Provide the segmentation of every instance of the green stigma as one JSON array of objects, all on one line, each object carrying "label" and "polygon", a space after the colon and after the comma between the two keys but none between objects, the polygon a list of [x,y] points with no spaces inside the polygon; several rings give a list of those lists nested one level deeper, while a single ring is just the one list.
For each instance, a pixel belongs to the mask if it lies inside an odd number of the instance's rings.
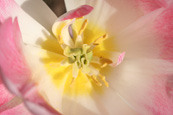
[{"label": "green stigma", "polygon": [[93,56],[93,52],[91,50],[90,52],[91,46],[87,45],[88,44],[84,44],[83,43],[82,48],[71,48],[67,46],[64,50],[64,55],[67,56],[68,60],[68,63],[71,64],[77,64],[75,65],[79,68],[77,69],[83,68],[87,68],[85,67],[89,66],[91,60]]}]

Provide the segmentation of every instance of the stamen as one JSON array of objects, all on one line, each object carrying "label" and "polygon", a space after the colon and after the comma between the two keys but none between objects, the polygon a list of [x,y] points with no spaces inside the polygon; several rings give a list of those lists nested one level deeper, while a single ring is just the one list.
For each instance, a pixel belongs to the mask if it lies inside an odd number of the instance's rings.
[{"label": "stamen", "polygon": [[73,76],[70,84],[71,87],[74,83],[75,79]]},{"label": "stamen", "polygon": [[101,86],[103,85],[97,80],[98,79],[94,76],[91,76],[91,77],[96,84],[96,85]]},{"label": "stamen", "polygon": [[99,38],[95,40],[93,44],[96,45],[98,45],[106,39],[107,39],[108,35],[109,34],[105,34]]},{"label": "stamen", "polygon": [[58,38],[57,39],[60,45],[64,44],[64,42],[61,36],[62,35],[58,35]]},{"label": "stamen", "polygon": [[83,23],[81,29],[79,31],[78,35],[81,35],[85,29],[88,23],[88,22],[87,18]]},{"label": "stamen", "polygon": [[109,85],[105,78],[106,77],[100,74],[99,76],[103,82],[104,82],[106,87],[109,87]]},{"label": "stamen", "polygon": [[102,68],[106,67],[108,64],[109,63],[105,63],[100,67]]}]

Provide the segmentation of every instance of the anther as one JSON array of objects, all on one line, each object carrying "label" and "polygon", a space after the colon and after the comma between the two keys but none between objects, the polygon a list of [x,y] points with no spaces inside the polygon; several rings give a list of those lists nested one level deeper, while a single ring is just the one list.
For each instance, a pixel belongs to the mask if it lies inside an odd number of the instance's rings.
[{"label": "anther", "polygon": [[108,64],[109,63],[105,63],[100,67],[102,68],[106,67]]},{"label": "anther", "polygon": [[100,74],[99,76],[103,82],[104,82],[106,87],[109,87],[109,85],[105,78],[106,77]]},{"label": "anther", "polygon": [[104,34],[104,35],[95,40],[93,44],[96,45],[98,45],[106,39],[107,39],[108,35],[109,34]]},{"label": "anther", "polygon": [[97,79],[95,76],[91,76],[91,77],[97,86],[102,86],[102,85]]},{"label": "anther", "polygon": [[83,23],[80,30],[79,31],[78,35],[81,35],[85,29],[88,23],[88,22],[87,18]]}]

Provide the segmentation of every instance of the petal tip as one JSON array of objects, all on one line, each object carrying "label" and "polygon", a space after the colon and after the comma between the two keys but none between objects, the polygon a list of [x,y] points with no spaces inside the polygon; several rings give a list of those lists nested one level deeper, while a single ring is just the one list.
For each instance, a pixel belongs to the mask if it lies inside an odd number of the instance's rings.
[{"label": "petal tip", "polygon": [[62,21],[75,18],[79,18],[89,14],[93,9],[93,7],[88,5],[83,5],[75,9],[70,11],[63,15],[58,19],[58,21]]}]

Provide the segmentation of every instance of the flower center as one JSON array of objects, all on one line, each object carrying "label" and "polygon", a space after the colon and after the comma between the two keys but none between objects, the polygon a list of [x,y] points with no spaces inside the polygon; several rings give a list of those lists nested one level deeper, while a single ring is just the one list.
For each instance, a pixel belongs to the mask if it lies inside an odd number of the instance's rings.
[{"label": "flower center", "polygon": [[[88,76],[92,78],[95,83],[99,86],[103,85],[97,80],[98,75],[108,88],[108,84],[106,81],[104,76],[100,74],[98,67],[97,69],[91,64],[93,61],[93,51],[92,51],[95,47],[101,43],[107,38],[107,34],[104,33],[104,34],[96,39],[90,44],[84,44],[83,33],[87,27],[88,21],[87,19],[82,22],[80,27],[78,30],[77,28],[75,24],[74,25],[75,20],[79,20],[78,19],[74,19],[67,22],[67,23],[61,31],[59,35],[58,34],[58,39],[59,43],[64,51],[63,53],[67,58],[61,62],[62,65],[73,64],[73,70],[72,72],[73,78],[71,83],[73,83],[75,79],[78,75],[79,71],[80,70]],[[104,57],[96,57],[95,55],[95,58],[98,58],[98,64],[100,59],[101,60],[103,61],[103,64],[101,66],[102,68],[107,66],[107,65],[109,61],[102,59]],[[65,33],[69,35],[64,36],[63,33]]]},{"label": "flower center", "polygon": [[[101,87],[103,83],[106,87],[110,87],[104,75],[107,70],[102,68],[109,66],[115,67],[122,61],[124,56],[124,52],[122,53],[116,52],[115,41],[113,44],[114,37],[109,37],[106,31],[99,28],[98,26],[91,23],[88,24],[89,20],[82,18],[77,18],[60,21],[55,22],[52,28],[53,33],[55,36],[59,44],[55,44],[58,46],[58,50],[56,53],[60,54],[60,57],[58,57],[53,54],[49,54],[45,60],[45,66],[48,72],[52,78],[52,80],[59,89],[63,88],[63,92],[67,94],[73,95],[90,94],[94,90],[99,92],[103,92]],[[47,45],[48,41],[44,43]],[[56,64],[58,66],[51,66]],[[50,44],[49,47],[53,47]],[[106,70],[106,71],[102,71],[102,70]]]}]

